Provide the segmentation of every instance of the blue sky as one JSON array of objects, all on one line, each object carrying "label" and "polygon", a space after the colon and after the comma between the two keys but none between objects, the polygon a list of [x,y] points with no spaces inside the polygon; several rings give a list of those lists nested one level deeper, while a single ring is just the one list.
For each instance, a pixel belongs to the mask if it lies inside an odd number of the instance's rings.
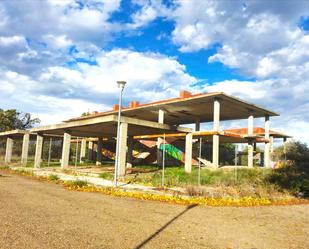
[{"label": "blue sky", "polygon": [[[234,1],[172,0],[168,1],[140,0],[54,0],[38,1],[25,0],[21,1],[0,1],[0,108],[15,108],[32,114],[41,118],[43,124],[53,123],[76,116],[85,111],[100,111],[109,109],[111,105],[117,102],[116,80],[127,80],[128,84],[125,93],[125,104],[132,100],[147,102],[177,96],[180,90],[184,89],[196,92],[222,91],[281,113],[281,117],[272,119],[272,127],[278,130],[287,131],[297,138],[303,138],[309,142],[308,130],[309,126],[309,106],[308,94],[309,88],[309,1],[244,0]],[[245,125],[245,121],[223,124],[229,127]],[[261,121],[257,120],[256,124],[260,125]]]}]

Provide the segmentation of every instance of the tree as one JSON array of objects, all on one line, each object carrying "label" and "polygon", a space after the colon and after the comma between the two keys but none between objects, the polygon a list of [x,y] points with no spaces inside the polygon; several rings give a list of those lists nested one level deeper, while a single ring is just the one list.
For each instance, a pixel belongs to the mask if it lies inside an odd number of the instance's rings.
[{"label": "tree", "polygon": [[17,129],[27,129],[31,128],[36,124],[40,123],[40,119],[36,118],[32,119],[30,113],[24,113],[20,112],[15,109],[4,110],[0,109],[0,132]]}]

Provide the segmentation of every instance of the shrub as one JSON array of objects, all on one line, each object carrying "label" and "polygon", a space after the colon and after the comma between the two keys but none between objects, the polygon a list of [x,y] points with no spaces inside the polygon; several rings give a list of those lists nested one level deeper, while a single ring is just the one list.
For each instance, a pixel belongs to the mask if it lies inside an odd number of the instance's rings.
[{"label": "shrub", "polygon": [[52,175],[49,175],[48,179],[51,181],[55,181],[59,180],[59,177],[56,175],[50,174]]},{"label": "shrub", "polygon": [[277,185],[282,188],[287,190],[293,194],[307,198],[309,197],[309,169],[307,164],[298,162],[288,166],[274,170],[272,174],[270,174],[268,178],[269,182]]},{"label": "shrub", "polygon": [[74,187],[72,188],[79,187],[79,188],[87,186],[89,184],[85,181],[80,180],[76,180],[74,181],[67,181],[63,184],[65,184],[65,186],[70,187]]}]

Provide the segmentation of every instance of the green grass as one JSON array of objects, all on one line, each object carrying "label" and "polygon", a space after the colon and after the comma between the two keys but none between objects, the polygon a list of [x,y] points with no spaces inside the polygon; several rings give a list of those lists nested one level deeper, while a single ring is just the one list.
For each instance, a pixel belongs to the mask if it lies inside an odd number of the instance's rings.
[{"label": "green grass", "polygon": [[49,175],[48,179],[51,181],[55,181],[59,180],[59,177],[56,175],[50,174],[52,175]]},{"label": "green grass", "polygon": [[114,176],[115,175],[111,172],[102,172],[104,173],[100,173],[99,176],[101,178],[108,180],[112,180]]},{"label": "green grass", "polygon": [[85,181],[80,180],[77,180],[73,181],[66,181],[64,182],[65,186],[70,187],[83,187],[88,185],[89,184]]},{"label": "green grass", "polygon": [[[225,169],[214,170],[204,169],[201,170],[201,185],[224,185],[228,186],[246,184],[256,184],[256,185],[265,183],[265,178],[270,172],[269,170],[257,168],[255,169],[239,169],[235,170]],[[198,171],[195,167],[191,174],[186,173],[183,167],[169,167],[165,169],[165,186],[179,186],[198,185]],[[149,184],[155,186],[160,186],[162,181],[162,170],[158,170],[155,172],[145,173],[139,174],[141,173],[132,174],[126,177],[127,179],[132,181],[135,183],[145,184]]]}]

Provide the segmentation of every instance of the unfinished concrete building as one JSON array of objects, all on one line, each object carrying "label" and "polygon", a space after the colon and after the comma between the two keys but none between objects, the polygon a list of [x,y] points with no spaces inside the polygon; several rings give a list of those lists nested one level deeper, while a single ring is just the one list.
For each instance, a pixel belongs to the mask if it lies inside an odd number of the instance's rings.
[{"label": "unfinished concrete building", "polygon": [[[246,143],[248,147],[248,167],[253,167],[254,150],[256,143],[265,143],[264,158],[264,167],[270,167],[270,152],[273,137],[282,138],[286,141],[287,135],[270,131],[270,117],[280,115],[274,112],[221,92],[217,92],[194,95],[187,91],[181,91],[180,97],[145,104],[141,104],[136,101],[132,101],[129,106],[122,109],[120,124],[119,149],[119,175],[125,175],[127,167],[132,167],[133,141],[149,140],[154,141],[157,148],[157,158],[152,163],[160,163],[160,156],[161,144],[166,142],[169,138],[180,139],[184,140],[183,160],[185,171],[189,173],[192,171],[192,164],[203,158],[193,158],[192,147],[195,139],[203,137],[204,141],[212,144],[212,157],[205,164],[214,168],[219,168],[219,143]],[[38,127],[25,131],[18,130],[0,133],[0,137],[7,137],[5,162],[11,162],[12,146],[14,139],[23,139],[21,162],[27,164],[29,137],[33,137],[36,141],[36,146],[34,160],[34,167],[41,167],[43,139],[47,136],[61,136],[63,140],[61,163],[61,168],[69,167],[69,157],[72,138],[78,137],[81,142],[80,155],[80,162],[83,162],[87,149],[93,151],[96,145],[96,160],[99,165],[102,161],[104,144],[114,140],[117,135],[118,105],[114,105],[112,110],[104,112],[96,112],[92,114],[71,119],[59,124]],[[220,121],[233,120],[239,120],[246,118],[248,125],[245,129],[221,130]],[[264,118],[264,128],[254,128],[254,118]],[[213,128],[209,130],[200,130],[201,124],[211,122]],[[187,128],[183,125],[194,124],[196,129]]]}]

